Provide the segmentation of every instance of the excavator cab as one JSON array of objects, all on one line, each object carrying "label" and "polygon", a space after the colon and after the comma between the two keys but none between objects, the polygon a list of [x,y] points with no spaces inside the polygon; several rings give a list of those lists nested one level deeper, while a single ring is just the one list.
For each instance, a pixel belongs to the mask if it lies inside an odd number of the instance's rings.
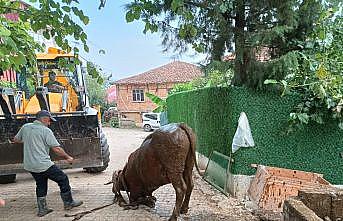
[{"label": "excavator cab", "polygon": [[[34,75],[35,91],[30,97],[26,96],[25,91],[20,88],[14,89],[10,88],[0,87],[0,183],[5,183],[14,181],[16,173],[24,172],[23,167],[23,148],[22,144],[17,144],[9,143],[8,140],[13,138],[23,124],[35,121],[35,114],[41,110],[49,110],[57,121],[52,123],[50,127],[66,152],[73,156],[75,160],[72,168],[83,168],[88,172],[101,172],[107,168],[109,160],[109,147],[105,136],[102,131],[100,119],[98,110],[90,107],[85,79],[87,73],[86,62],[76,58],[73,54],[68,54],[56,48],[49,48],[47,53],[41,54],[37,54],[37,60],[39,73]],[[71,168],[60,158],[51,153],[52,158],[61,168]],[[13,82],[21,86],[21,82]]]}]

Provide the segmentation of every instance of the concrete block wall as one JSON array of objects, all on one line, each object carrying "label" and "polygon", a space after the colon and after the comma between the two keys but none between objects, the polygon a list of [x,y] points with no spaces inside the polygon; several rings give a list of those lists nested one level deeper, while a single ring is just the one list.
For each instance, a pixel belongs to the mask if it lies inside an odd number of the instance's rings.
[{"label": "concrete block wall", "polygon": [[305,205],[301,200],[294,198],[288,198],[290,199],[286,200],[283,207],[284,209],[282,221],[322,221],[324,220],[317,216],[315,212],[314,212]]},{"label": "concrete block wall", "polygon": [[317,187],[303,189],[299,191],[298,197],[294,198],[290,198],[285,201],[283,209],[283,221],[301,221],[324,220],[339,221],[343,220],[343,190],[340,190],[331,186],[315,186]]}]

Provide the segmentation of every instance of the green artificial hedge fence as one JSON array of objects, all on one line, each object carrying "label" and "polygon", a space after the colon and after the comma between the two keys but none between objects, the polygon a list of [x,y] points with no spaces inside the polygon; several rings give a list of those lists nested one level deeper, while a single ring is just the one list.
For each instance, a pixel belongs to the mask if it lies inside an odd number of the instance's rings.
[{"label": "green artificial hedge fence", "polygon": [[327,180],[334,184],[343,184],[343,160],[340,155],[343,151],[343,133],[334,122],[325,125],[309,124],[303,129],[288,135],[285,134],[288,124],[289,113],[297,103],[297,97],[280,97],[280,95],[269,92],[261,92],[251,91],[245,88],[220,88],[216,87],[178,93],[167,98],[169,122],[185,122],[194,129],[197,135],[197,150],[208,157],[212,150],[216,150],[230,157],[231,149],[231,142],[235,133],[239,116],[242,111],[247,114],[255,144],[255,148],[241,148],[231,156],[234,161],[231,166],[231,171],[236,174],[252,175],[256,171],[249,166],[254,163],[272,166],[322,173]]}]

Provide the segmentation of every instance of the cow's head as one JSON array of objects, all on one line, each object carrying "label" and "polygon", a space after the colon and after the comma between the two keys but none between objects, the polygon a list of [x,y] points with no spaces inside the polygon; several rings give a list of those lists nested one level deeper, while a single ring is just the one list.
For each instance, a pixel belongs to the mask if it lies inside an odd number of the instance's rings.
[{"label": "cow's head", "polygon": [[123,177],[123,171],[121,170],[117,170],[113,172],[112,179],[111,183],[113,183],[112,190],[112,191],[115,195],[115,201],[119,203],[119,206],[124,207],[128,205],[121,194],[120,190],[125,190],[123,187],[122,183]]},{"label": "cow's head", "polygon": [[112,178],[113,188],[112,186],[112,191],[116,196],[120,195],[120,192],[122,188],[121,181],[123,179],[122,176],[122,170],[117,170],[113,172]]}]

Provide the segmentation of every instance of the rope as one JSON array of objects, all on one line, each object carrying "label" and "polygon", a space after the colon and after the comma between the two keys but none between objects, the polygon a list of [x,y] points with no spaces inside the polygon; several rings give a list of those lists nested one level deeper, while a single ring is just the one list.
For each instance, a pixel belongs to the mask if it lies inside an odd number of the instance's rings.
[{"label": "rope", "polygon": [[74,214],[65,214],[65,217],[74,217],[74,219],[72,221],[80,220],[82,217],[88,214],[92,213],[96,211],[110,206],[116,203],[115,202],[114,200],[112,203],[104,205],[104,206],[97,207],[93,209],[81,212]]}]

